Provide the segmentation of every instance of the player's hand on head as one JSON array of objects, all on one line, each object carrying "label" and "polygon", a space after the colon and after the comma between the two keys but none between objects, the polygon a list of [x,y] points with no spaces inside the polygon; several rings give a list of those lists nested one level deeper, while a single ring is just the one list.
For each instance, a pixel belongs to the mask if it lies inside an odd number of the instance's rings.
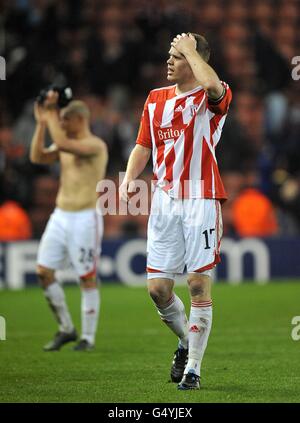
[{"label": "player's hand on head", "polygon": [[184,55],[188,52],[196,49],[196,41],[193,35],[189,33],[188,34],[184,33],[180,34],[178,34],[173,40],[171,44],[178,52]]}]

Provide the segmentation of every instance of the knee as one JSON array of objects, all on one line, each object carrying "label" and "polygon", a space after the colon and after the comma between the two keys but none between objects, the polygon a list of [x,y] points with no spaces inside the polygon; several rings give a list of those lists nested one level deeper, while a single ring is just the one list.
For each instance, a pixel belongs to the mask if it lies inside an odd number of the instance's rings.
[{"label": "knee", "polygon": [[166,301],[166,293],[164,289],[161,289],[157,287],[151,287],[149,290],[149,294],[155,304],[159,305],[162,304]]},{"label": "knee", "polygon": [[54,282],[54,271],[50,269],[48,269],[42,266],[37,266],[36,272],[38,279],[39,283],[43,288],[47,288],[48,286]]},{"label": "knee", "polygon": [[194,275],[189,275],[188,279],[188,283],[191,297],[196,297],[200,298],[209,296],[210,294],[210,278],[207,276],[199,274],[192,274]]},{"label": "knee", "polygon": [[163,306],[166,302],[167,303],[170,298],[172,294],[172,287],[173,285],[171,283],[167,284],[163,282],[152,280],[148,283],[148,291],[150,296],[155,304],[159,306]]}]

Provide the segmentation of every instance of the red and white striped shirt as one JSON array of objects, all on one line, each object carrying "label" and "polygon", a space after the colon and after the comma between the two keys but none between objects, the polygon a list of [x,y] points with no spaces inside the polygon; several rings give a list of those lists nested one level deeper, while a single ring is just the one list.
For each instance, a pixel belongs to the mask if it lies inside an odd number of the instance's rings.
[{"label": "red and white striped shirt", "polygon": [[219,103],[211,103],[204,89],[200,86],[188,92],[178,95],[175,92],[176,85],[152,90],[146,100],[136,143],[152,149],[154,180],[161,187],[173,198],[209,198],[225,200],[227,196],[219,172],[215,154],[215,149],[219,141],[232,96],[231,91],[227,84],[222,82],[226,92]]}]

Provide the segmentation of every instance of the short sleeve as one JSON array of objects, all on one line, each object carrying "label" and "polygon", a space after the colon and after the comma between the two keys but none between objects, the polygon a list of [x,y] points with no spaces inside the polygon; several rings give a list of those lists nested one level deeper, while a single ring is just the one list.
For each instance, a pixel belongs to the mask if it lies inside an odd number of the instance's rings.
[{"label": "short sleeve", "polygon": [[232,92],[229,86],[225,82],[221,81],[222,84],[225,90],[225,91],[221,99],[214,100],[207,98],[207,106],[210,111],[216,114],[223,115],[225,115],[228,111],[228,109],[232,99]]},{"label": "short sleeve", "polygon": [[150,127],[150,123],[148,107],[150,95],[149,95],[144,105],[142,116],[140,122],[140,124],[136,142],[136,144],[139,144],[147,148],[152,149],[152,145]]}]

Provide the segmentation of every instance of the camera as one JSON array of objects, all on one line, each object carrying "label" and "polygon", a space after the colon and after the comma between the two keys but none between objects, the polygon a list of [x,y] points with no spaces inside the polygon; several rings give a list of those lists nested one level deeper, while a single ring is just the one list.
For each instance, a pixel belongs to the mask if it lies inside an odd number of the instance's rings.
[{"label": "camera", "polygon": [[62,108],[67,106],[72,99],[73,97],[72,89],[69,86],[61,87],[55,85],[51,85],[46,88],[42,89],[39,94],[36,98],[37,103],[41,105],[43,105],[49,91],[54,91],[58,93],[58,102],[57,104],[59,108]]}]

